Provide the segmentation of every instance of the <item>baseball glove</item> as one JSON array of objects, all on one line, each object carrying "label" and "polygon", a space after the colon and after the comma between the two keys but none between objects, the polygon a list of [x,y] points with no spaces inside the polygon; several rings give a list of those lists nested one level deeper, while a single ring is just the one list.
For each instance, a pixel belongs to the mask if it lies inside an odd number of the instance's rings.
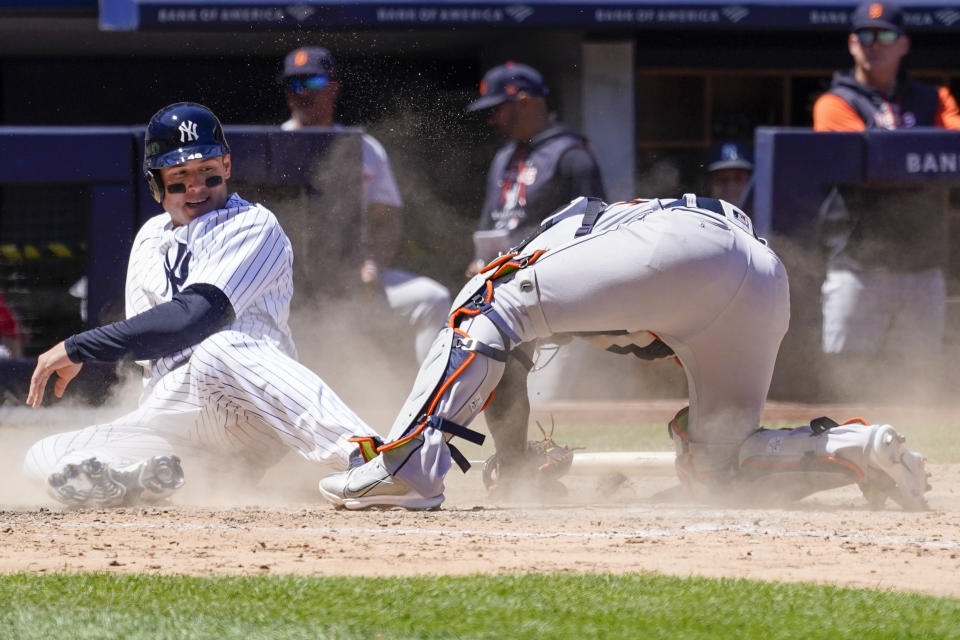
[{"label": "baseball glove", "polygon": [[554,424],[551,419],[551,430],[548,434],[540,423],[536,423],[542,434],[541,440],[529,440],[522,456],[507,464],[499,453],[495,453],[484,462],[482,473],[484,485],[490,492],[502,487],[503,484],[518,481],[524,484],[531,482],[536,488],[550,485],[570,471],[574,455],[574,451],[583,447],[570,447],[559,444],[553,439]]}]

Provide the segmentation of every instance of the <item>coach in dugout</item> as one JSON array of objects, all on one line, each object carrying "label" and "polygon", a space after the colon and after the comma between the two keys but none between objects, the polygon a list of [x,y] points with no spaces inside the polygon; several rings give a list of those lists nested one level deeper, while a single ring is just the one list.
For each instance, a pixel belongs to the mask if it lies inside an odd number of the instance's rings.
[{"label": "coach in dugout", "polygon": [[[820,239],[829,256],[826,276],[822,289],[822,350],[833,359],[831,388],[844,390],[846,380],[859,378],[864,366],[874,373],[890,370],[877,364],[895,357],[900,374],[907,356],[926,358],[940,351],[944,333],[946,296],[944,279],[946,215],[940,189],[927,187],[871,187],[840,185],[831,191],[820,210]],[[861,4],[852,15],[851,30],[846,43],[855,64],[852,69],[835,73],[831,88],[816,101],[813,112],[813,129],[822,132],[846,132],[876,129],[897,130],[926,125],[960,130],[960,114],[955,100],[947,87],[935,87],[910,80],[901,63],[910,50],[910,40],[904,30],[901,8],[883,1]]]},{"label": "coach in dugout", "polygon": [[[485,196],[477,231],[503,231],[509,238],[507,248],[535,229],[544,218],[558,207],[580,196],[585,195],[604,199],[605,195],[600,170],[586,138],[551,118],[546,101],[549,90],[540,73],[528,65],[511,61],[490,69],[480,83],[480,97],[468,105],[467,111],[482,111],[497,134],[506,140],[493,159],[488,172]],[[468,268],[467,275],[472,276],[498,254],[479,245],[475,247],[475,259]]]},{"label": "coach in dugout", "polygon": [[[500,252],[504,252],[537,228],[541,221],[557,208],[582,195],[604,198],[605,192],[598,164],[585,137],[552,118],[545,100],[550,91],[539,71],[525,64],[509,61],[489,70],[480,82],[479,97],[467,106],[467,111],[483,113],[492,129],[505,141],[491,162],[486,181],[485,197],[474,239],[474,258],[466,269],[466,277],[472,277]],[[551,343],[543,345],[538,358],[538,372],[530,380],[535,395],[541,400],[570,399],[576,395],[581,385],[576,378],[577,372],[587,369],[587,360],[597,356],[577,343],[560,346]],[[498,415],[497,406],[488,415]]]}]

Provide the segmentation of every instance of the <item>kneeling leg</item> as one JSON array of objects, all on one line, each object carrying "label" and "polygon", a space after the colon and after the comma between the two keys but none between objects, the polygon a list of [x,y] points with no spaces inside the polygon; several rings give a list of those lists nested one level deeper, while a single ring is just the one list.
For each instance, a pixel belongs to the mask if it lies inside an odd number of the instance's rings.
[{"label": "kneeling leg", "polygon": [[797,500],[814,493],[853,483],[857,483],[872,506],[880,507],[888,496],[906,510],[922,510],[928,508],[923,494],[930,490],[924,457],[904,447],[905,438],[889,425],[869,425],[857,419],[840,425],[826,418],[820,418],[796,429],[758,430],[745,441],[739,455],[740,466],[733,483],[746,496],[766,501],[777,500]]}]

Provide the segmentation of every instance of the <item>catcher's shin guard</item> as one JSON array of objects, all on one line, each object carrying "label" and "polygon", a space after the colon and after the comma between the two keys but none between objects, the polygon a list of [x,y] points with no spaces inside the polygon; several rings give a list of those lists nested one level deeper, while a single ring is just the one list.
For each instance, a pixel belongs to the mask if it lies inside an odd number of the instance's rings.
[{"label": "catcher's shin guard", "polygon": [[872,506],[880,507],[888,496],[906,509],[927,509],[923,494],[929,490],[924,458],[902,446],[905,439],[889,425],[869,425],[861,419],[854,419],[841,424],[827,418],[818,418],[807,425],[794,429],[758,430],[745,441],[740,450],[740,468],[737,481],[752,497],[764,500],[797,500],[814,493],[850,484],[857,483]]},{"label": "catcher's shin guard", "polygon": [[[488,356],[486,352],[494,349],[466,336],[462,331],[448,327],[441,331],[424,361],[408,397],[387,437],[388,442],[377,449],[386,455],[385,461],[389,470],[394,472],[405,463],[412,452],[402,450],[404,443],[422,443],[424,429],[435,429],[444,433],[446,440],[456,435],[476,444],[482,444],[486,436],[465,427],[486,405],[501,374],[506,354]],[[451,456],[464,471],[470,467],[466,459],[454,446],[448,444]]]},{"label": "catcher's shin guard", "polygon": [[[494,303],[494,281],[512,275],[535,261],[546,252],[539,249],[528,256],[518,257],[516,253],[507,254],[492,262],[462,289],[454,301],[448,327],[441,331],[421,366],[412,391],[388,434],[388,443],[378,447],[388,471],[395,475],[416,455],[423,475],[442,478],[446,461],[427,440],[433,440],[431,430],[442,432],[452,458],[465,472],[470,466],[465,457],[448,442],[451,437],[458,436],[481,445],[485,436],[465,427],[487,405],[502,375],[511,350],[523,341],[516,330],[500,313]],[[529,370],[533,363],[518,349],[513,353]],[[405,474],[413,484],[418,482],[416,473],[406,469]]]}]

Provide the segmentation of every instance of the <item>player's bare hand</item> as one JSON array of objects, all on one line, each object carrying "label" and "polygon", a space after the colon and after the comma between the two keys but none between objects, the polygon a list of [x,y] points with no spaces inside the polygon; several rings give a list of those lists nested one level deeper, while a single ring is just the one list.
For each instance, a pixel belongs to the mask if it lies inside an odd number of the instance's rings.
[{"label": "player's bare hand", "polygon": [[380,271],[377,263],[373,260],[368,259],[362,264],[360,274],[361,282],[364,284],[375,284],[379,285],[380,279]]},{"label": "player's bare hand", "polygon": [[467,278],[471,278],[481,271],[486,265],[486,262],[480,259],[476,259],[470,263],[465,270],[465,274]]},{"label": "player's bare hand", "polygon": [[68,358],[64,342],[61,342],[42,354],[38,358],[37,364],[32,375],[26,404],[36,408],[42,403],[46,385],[50,377],[55,373],[59,376],[55,382],[54,393],[57,398],[61,398],[69,382],[77,376],[82,367],[82,363],[75,363]]}]

